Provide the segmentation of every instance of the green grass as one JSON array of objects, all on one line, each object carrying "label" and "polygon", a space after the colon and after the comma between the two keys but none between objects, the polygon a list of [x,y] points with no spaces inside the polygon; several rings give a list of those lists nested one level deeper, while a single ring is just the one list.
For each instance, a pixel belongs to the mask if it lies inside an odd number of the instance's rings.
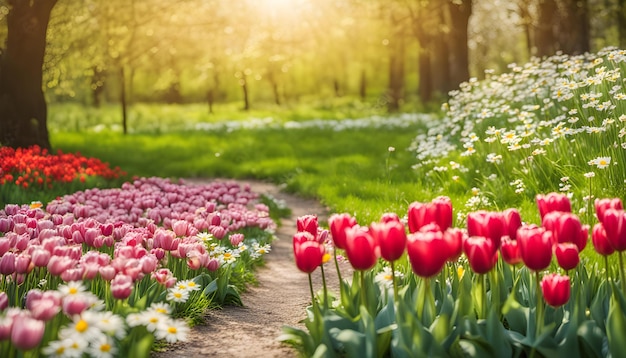
[{"label": "green grass", "polygon": [[[427,200],[441,194],[419,185],[420,180],[410,168],[413,160],[411,153],[405,150],[418,129],[417,125],[407,129],[393,129],[385,130],[363,129],[337,132],[329,129],[287,130],[286,129],[172,133],[159,135],[133,134],[125,136],[112,132],[90,133],[55,133],[50,137],[54,147],[65,151],[78,152],[86,156],[92,156],[120,167],[132,175],[170,177],[220,177],[264,179],[279,184],[287,184],[287,190],[304,196],[317,198],[336,211],[347,211],[355,214],[366,223],[378,219],[384,211],[405,212],[409,202],[420,199]],[[393,152],[388,151],[390,146],[398,149]]]}]

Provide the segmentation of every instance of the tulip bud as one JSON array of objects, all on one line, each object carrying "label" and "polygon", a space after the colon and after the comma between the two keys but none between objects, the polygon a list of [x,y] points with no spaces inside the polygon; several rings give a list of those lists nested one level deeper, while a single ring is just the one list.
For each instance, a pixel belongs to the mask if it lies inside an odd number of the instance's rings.
[{"label": "tulip bud", "polygon": [[297,231],[300,232],[305,231],[310,233],[315,238],[317,238],[318,232],[318,220],[317,216],[313,215],[305,215],[297,218],[296,222],[297,224]]},{"label": "tulip bud", "polygon": [[345,213],[342,214],[334,214],[330,216],[329,221],[329,227],[334,244],[336,248],[341,249],[345,249],[346,241],[346,235],[345,230],[358,224],[357,223],[356,219]]},{"label": "tulip bud", "polygon": [[407,252],[413,272],[420,277],[427,278],[437,275],[442,269],[449,257],[449,253],[447,244],[443,237],[443,233],[439,230],[434,231],[419,231],[409,234],[407,238]]},{"label": "tulip bud", "polygon": [[598,223],[594,225],[592,233],[592,242],[595,249],[598,253],[604,256],[608,256],[615,252],[615,250],[608,240],[607,238],[606,231],[602,223]]},{"label": "tulip bud", "polygon": [[13,320],[13,324],[11,332],[11,341],[16,348],[23,350],[29,350],[35,348],[42,340],[45,328],[45,324],[44,322],[31,317],[25,314],[21,314]]},{"label": "tulip bud", "polygon": [[322,265],[323,256],[325,251],[324,245],[319,243],[308,231],[303,231],[296,233],[293,237],[293,249],[296,266],[302,271],[306,273],[312,273],[318,266]]},{"label": "tulip bud", "polygon": [[553,240],[551,232],[539,227],[535,225],[524,225],[517,231],[517,240],[519,247],[521,256],[524,263],[530,270],[539,271],[546,269],[550,265],[552,258],[552,248]]},{"label": "tulip bud", "polygon": [[497,249],[494,248],[494,242],[488,238],[477,236],[473,236],[466,239],[463,244],[463,248],[471,268],[476,274],[485,274],[492,270],[497,262],[498,255],[497,254]]},{"label": "tulip bud", "polygon": [[571,292],[570,279],[568,276],[562,276],[555,273],[544,276],[541,282],[541,287],[544,298],[547,304],[555,308],[564,305],[569,300]]},{"label": "tulip bud", "polygon": [[482,210],[469,213],[467,216],[467,224],[468,236],[472,237],[473,236],[485,237],[493,242],[494,252],[498,250],[502,236],[507,234],[505,226],[505,219],[503,214],[499,212],[490,212]]},{"label": "tulip bud", "polygon": [[518,210],[513,208],[509,208],[502,212],[504,223],[504,234],[509,236],[509,239],[516,240],[517,231],[522,224],[520,214]]},{"label": "tulip bud", "polygon": [[547,214],[543,217],[542,225],[553,234],[554,243],[559,243],[570,242],[576,244],[580,253],[585,248],[588,240],[588,226],[583,226],[578,218],[575,214],[567,212],[558,212],[554,211]]},{"label": "tulip bud", "polygon": [[565,270],[568,271],[576,267],[580,261],[579,253],[578,248],[575,244],[571,243],[560,243],[555,246],[555,255],[557,259],[558,265]]},{"label": "tulip bud", "polygon": [[604,214],[607,209],[623,210],[623,206],[622,202],[620,198],[614,198],[612,199],[606,198],[604,199],[596,199],[594,203],[595,208],[597,217],[600,222],[604,222]]},{"label": "tulip bud", "polygon": [[516,265],[523,261],[520,252],[518,243],[516,240],[512,240],[509,236],[505,236],[502,238],[500,250],[502,255],[503,260],[510,265]]},{"label": "tulip bud", "polygon": [[390,262],[398,259],[403,255],[406,245],[406,234],[404,226],[398,221],[391,221],[381,223],[372,223],[370,226],[370,231],[372,236],[375,240],[377,245],[380,249],[380,256],[384,259]]},{"label": "tulip bud", "polygon": [[547,213],[554,211],[567,212],[571,212],[571,204],[569,198],[565,194],[555,193],[554,192],[546,195],[537,194],[536,199],[537,204],[542,220]]},{"label": "tulip bud", "polygon": [[623,210],[607,209],[604,213],[604,219],[602,223],[605,230],[608,241],[615,250],[621,252],[626,250],[626,214]]},{"label": "tulip bud", "polygon": [[370,233],[366,228],[357,225],[346,229],[346,248],[345,246],[346,255],[353,268],[357,270],[369,270],[376,264],[377,258],[376,242]]}]

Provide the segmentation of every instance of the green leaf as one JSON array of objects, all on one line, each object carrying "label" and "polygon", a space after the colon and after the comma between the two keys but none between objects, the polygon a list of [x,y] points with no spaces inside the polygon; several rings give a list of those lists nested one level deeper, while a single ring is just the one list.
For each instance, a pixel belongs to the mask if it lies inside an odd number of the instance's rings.
[{"label": "green leaf", "polygon": [[624,309],[619,298],[617,297],[619,288],[615,286],[613,288],[614,293],[611,297],[610,302],[609,313],[606,327],[609,346],[609,349],[613,357],[619,357],[626,352],[626,319]]},{"label": "green leaf", "polygon": [[593,321],[589,320],[584,322],[578,327],[577,334],[580,339],[581,356],[588,357],[603,357],[603,345],[605,338],[604,331]]},{"label": "green leaf", "polygon": [[218,290],[218,282],[217,278],[206,284],[206,285],[203,291],[204,296],[208,296],[212,294]]}]

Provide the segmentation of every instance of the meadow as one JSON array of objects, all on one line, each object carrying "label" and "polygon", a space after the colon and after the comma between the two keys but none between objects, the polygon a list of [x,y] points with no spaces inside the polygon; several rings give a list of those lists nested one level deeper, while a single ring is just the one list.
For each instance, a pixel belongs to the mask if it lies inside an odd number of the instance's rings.
[{"label": "meadow", "polygon": [[[510,66],[510,72],[464,83],[436,113],[381,115],[380,108],[345,99],[294,111],[273,109],[241,114],[234,106],[225,106],[209,116],[200,105],[171,106],[139,105],[131,107],[128,135],[121,132],[113,106],[94,111],[68,104],[51,106],[51,141],[55,149],[99,160],[140,179],[120,187],[125,190],[140,189],[145,178],[252,178],[271,181],[298,195],[317,198],[335,214],[325,224],[312,217],[300,218],[294,232],[295,268],[312,275],[321,266],[347,260],[356,271],[352,280],[341,280],[340,293],[311,287],[312,304],[307,309],[306,329],[286,327],[281,340],[296,347],[304,356],[410,356],[416,353],[438,356],[617,356],[626,349],[626,282],[623,259],[626,248],[626,214],[623,209],[626,109],[623,79],[626,68],[626,51],[607,49],[595,54],[573,57],[562,55]],[[221,304],[255,264],[249,263],[236,270],[242,278],[228,272],[217,290],[210,272],[197,276],[183,270],[180,278],[208,285],[208,296]],[[148,210],[137,213],[148,230],[157,230],[144,219],[148,217],[180,237],[197,237],[211,226],[195,226],[197,231],[172,225],[182,216],[165,219]],[[53,200],[42,189],[3,190],[3,199],[16,204]],[[20,218],[7,232],[23,227],[32,207],[10,205],[4,214]],[[229,237],[218,229],[211,234],[222,238],[220,254],[239,247],[240,239],[234,227]],[[271,235],[253,231],[257,245],[271,242]],[[258,210],[267,211],[278,206],[267,199]],[[78,226],[83,209],[71,207]],[[106,183],[115,189],[118,179],[129,179],[121,175]],[[65,187],[70,195],[77,187]],[[70,185],[82,182],[78,176]]]}]

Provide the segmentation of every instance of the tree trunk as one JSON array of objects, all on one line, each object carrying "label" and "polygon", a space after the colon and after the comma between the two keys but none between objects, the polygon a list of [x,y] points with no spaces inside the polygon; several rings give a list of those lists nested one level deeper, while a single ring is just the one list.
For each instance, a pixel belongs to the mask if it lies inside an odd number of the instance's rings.
[{"label": "tree trunk", "polygon": [[126,135],[127,133],[127,107],[126,84],[126,79],[124,67],[122,64],[120,67],[120,100],[122,111],[122,120],[123,134]]},{"label": "tree trunk", "polygon": [[619,44],[622,49],[626,48],[626,0],[618,0],[618,11],[616,11],[619,39]]},{"label": "tree trunk", "polygon": [[563,3],[564,8],[562,12],[563,18],[560,22],[559,36],[560,48],[565,53],[572,55],[582,54],[590,51],[590,21],[588,11],[588,0],[564,0]]},{"label": "tree trunk", "polygon": [[558,17],[558,9],[556,0],[539,0],[538,5],[538,18],[537,25],[535,29],[535,40],[536,56],[541,57],[554,55],[558,47],[557,41],[557,37],[555,33],[555,26],[558,21],[554,19]]},{"label": "tree trunk", "polygon": [[46,42],[46,34],[51,12],[57,0],[10,0],[9,5],[9,12],[7,16],[7,30],[6,47],[0,58],[0,144],[16,148],[37,145],[47,149],[51,148],[47,126],[47,107],[42,87],[43,64]]},{"label": "tree trunk", "polygon": [[364,69],[361,71],[361,75],[359,85],[359,94],[362,101],[365,101],[367,97],[367,83],[366,72]]},{"label": "tree trunk", "polygon": [[440,95],[447,96],[448,92],[452,89],[450,77],[450,54],[448,41],[448,37],[443,29],[445,26],[446,22],[444,10],[442,6],[439,6],[434,9],[435,13],[434,17],[439,20],[438,25],[433,36],[433,41],[429,43],[432,45],[429,49],[432,55],[431,62],[432,80],[434,92]]},{"label": "tree trunk", "polygon": [[451,89],[457,88],[461,83],[469,80],[469,59],[468,36],[468,27],[469,21],[472,11],[472,0],[463,0],[462,2],[450,1],[448,4],[451,25],[450,40],[450,71]]},{"label": "tree trunk", "polygon": [[432,74],[431,61],[431,57],[430,50],[428,49],[426,44],[420,41],[421,49],[419,53],[418,62],[419,81],[418,90],[418,94],[422,103],[429,103],[432,99],[433,91]]},{"label": "tree trunk", "polygon": [[242,88],[244,99],[244,110],[247,111],[250,109],[249,95],[248,91],[247,80],[247,76],[243,73],[240,83]]}]

